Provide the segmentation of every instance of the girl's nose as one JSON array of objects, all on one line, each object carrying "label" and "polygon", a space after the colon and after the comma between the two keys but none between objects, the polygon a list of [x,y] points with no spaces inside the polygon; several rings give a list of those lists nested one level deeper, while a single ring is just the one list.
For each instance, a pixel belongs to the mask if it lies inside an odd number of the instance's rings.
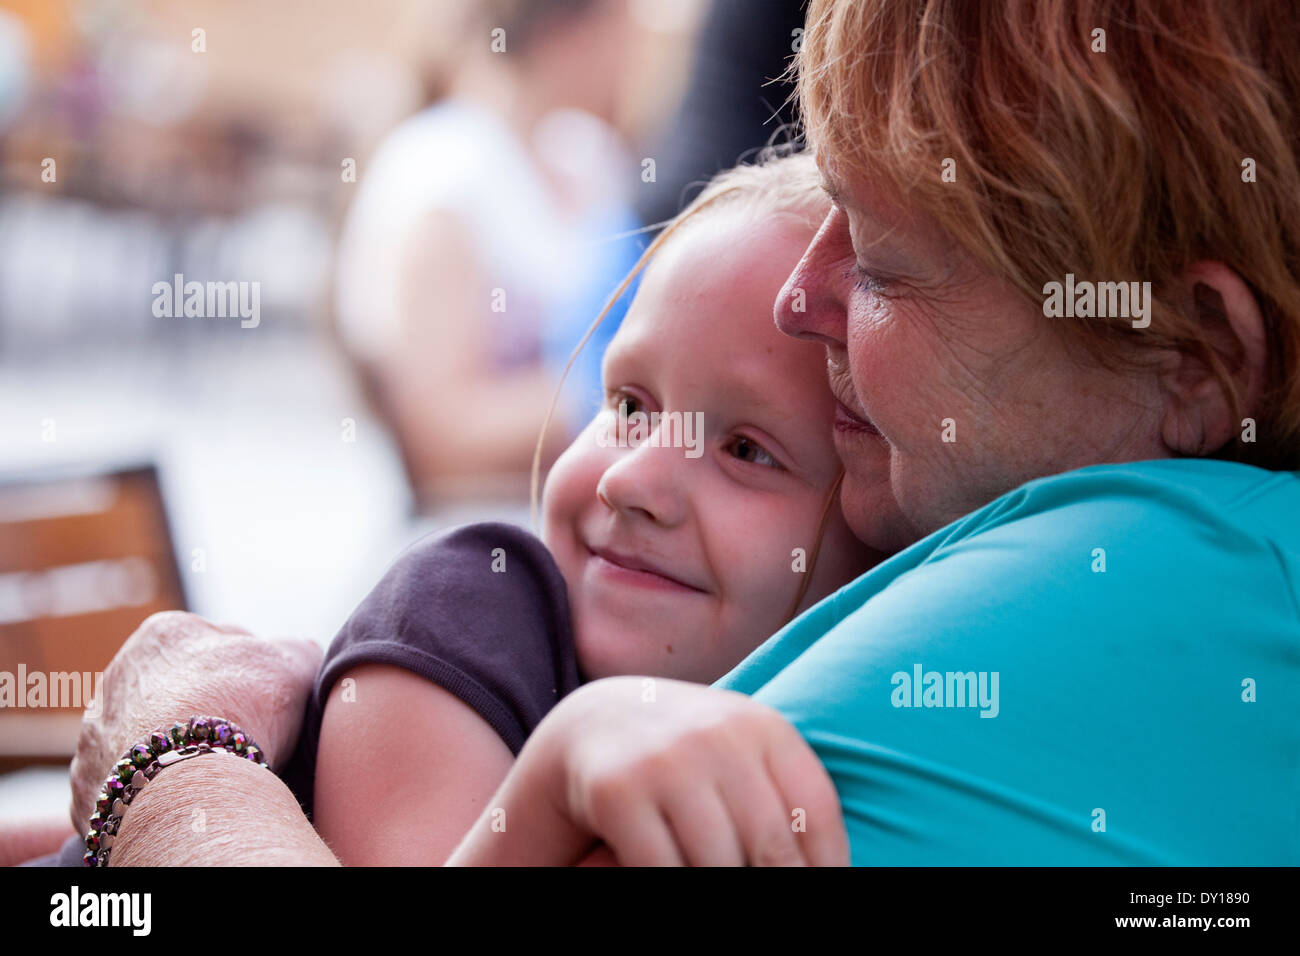
[{"label": "girl's nose", "polygon": [[847,216],[840,207],[833,207],[780,292],[774,307],[775,322],[781,331],[795,338],[810,340],[840,349],[845,348],[847,336],[847,284],[850,280],[835,271],[846,272],[851,267],[853,255]]},{"label": "girl's nose", "polygon": [[656,447],[657,431],[639,445],[623,449],[616,460],[602,474],[597,487],[598,498],[610,509],[627,518],[645,520],[667,527],[676,526],[684,520],[687,512],[683,468],[702,459],[687,459],[685,447]]}]

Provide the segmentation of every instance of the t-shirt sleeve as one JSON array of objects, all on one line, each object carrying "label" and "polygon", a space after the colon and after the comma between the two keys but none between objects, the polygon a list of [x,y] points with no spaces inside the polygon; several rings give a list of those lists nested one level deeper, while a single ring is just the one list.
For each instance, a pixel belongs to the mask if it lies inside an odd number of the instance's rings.
[{"label": "t-shirt sleeve", "polygon": [[843,590],[809,616],[812,635],[766,647],[767,667],[737,670],[723,686],[747,692],[790,718],[822,758],[840,793],[856,865],[1294,864],[1297,859],[1296,754],[1300,752],[1300,690],[1296,608],[1284,573],[1265,542],[1237,530],[1231,514],[1197,513],[1194,505],[1119,497],[1107,502],[1057,501],[1040,514],[1020,500],[900,576],[862,603]]},{"label": "t-shirt sleeve", "polygon": [[442,537],[416,544],[398,560],[345,624],[328,653],[316,688],[322,706],[339,675],[362,663],[383,663],[405,668],[441,686],[462,699],[496,730],[514,753],[560,697],[576,686],[576,669],[564,581],[541,541],[519,528],[498,522],[466,526]]},{"label": "t-shirt sleeve", "polygon": [[564,579],[542,542],[518,527],[501,523],[480,523],[416,543],[396,561],[343,626],[326,653],[309,703],[300,744],[286,778],[306,808],[310,806],[310,792],[323,709],[334,683],[349,670],[363,664],[388,664],[416,673],[459,697],[491,726],[515,755],[546,713],[579,683]]}]

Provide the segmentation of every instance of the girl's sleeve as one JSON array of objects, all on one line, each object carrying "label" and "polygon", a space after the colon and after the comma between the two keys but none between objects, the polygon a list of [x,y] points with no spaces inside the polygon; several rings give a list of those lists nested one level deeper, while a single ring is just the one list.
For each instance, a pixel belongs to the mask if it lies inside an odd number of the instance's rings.
[{"label": "girl's sleeve", "polygon": [[350,669],[369,662],[405,668],[452,692],[480,715],[515,754],[546,713],[579,683],[564,581],[549,552],[538,539],[517,526],[482,522],[416,543],[398,559],[343,626],[326,653],[309,704],[297,752],[284,777],[308,810],[323,708],[336,681]]}]

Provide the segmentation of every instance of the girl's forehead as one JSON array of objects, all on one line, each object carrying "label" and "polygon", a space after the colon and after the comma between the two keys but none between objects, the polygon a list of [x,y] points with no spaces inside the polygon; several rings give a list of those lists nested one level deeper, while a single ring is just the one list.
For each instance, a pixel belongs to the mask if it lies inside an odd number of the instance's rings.
[{"label": "girl's forehead", "polygon": [[610,347],[610,353],[644,352],[675,361],[719,351],[764,354],[779,350],[789,341],[776,329],[773,309],[779,291],[813,235],[807,230],[760,223],[750,230],[710,228],[712,224],[702,223],[669,243],[648,267],[639,291]]},{"label": "girl's forehead", "polygon": [[[655,262],[606,354],[606,372],[654,377],[659,383],[688,382],[700,394],[751,399],[756,408],[770,403],[779,408],[816,406],[804,400],[811,390],[825,387],[825,352],[821,346],[787,337],[775,326],[774,307],[778,294],[815,232],[805,224],[792,220],[760,220],[735,217],[720,230],[705,222],[664,246],[665,257]],[[610,388],[621,384],[606,380]]]}]

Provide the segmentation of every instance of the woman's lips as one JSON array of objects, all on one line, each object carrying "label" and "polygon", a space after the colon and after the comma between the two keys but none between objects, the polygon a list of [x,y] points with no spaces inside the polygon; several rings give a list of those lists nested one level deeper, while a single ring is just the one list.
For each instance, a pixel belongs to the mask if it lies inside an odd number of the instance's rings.
[{"label": "woman's lips", "polygon": [[835,410],[834,425],[835,430],[844,433],[870,435],[880,437],[880,432],[869,421],[854,414],[841,402],[837,401]]},{"label": "woman's lips", "polygon": [[707,593],[702,590],[667,574],[657,566],[636,557],[601,548],[588,548],[591,555],[590,567],[601,576],[618,583],[653,590],[691,593],[696,594]]}]

